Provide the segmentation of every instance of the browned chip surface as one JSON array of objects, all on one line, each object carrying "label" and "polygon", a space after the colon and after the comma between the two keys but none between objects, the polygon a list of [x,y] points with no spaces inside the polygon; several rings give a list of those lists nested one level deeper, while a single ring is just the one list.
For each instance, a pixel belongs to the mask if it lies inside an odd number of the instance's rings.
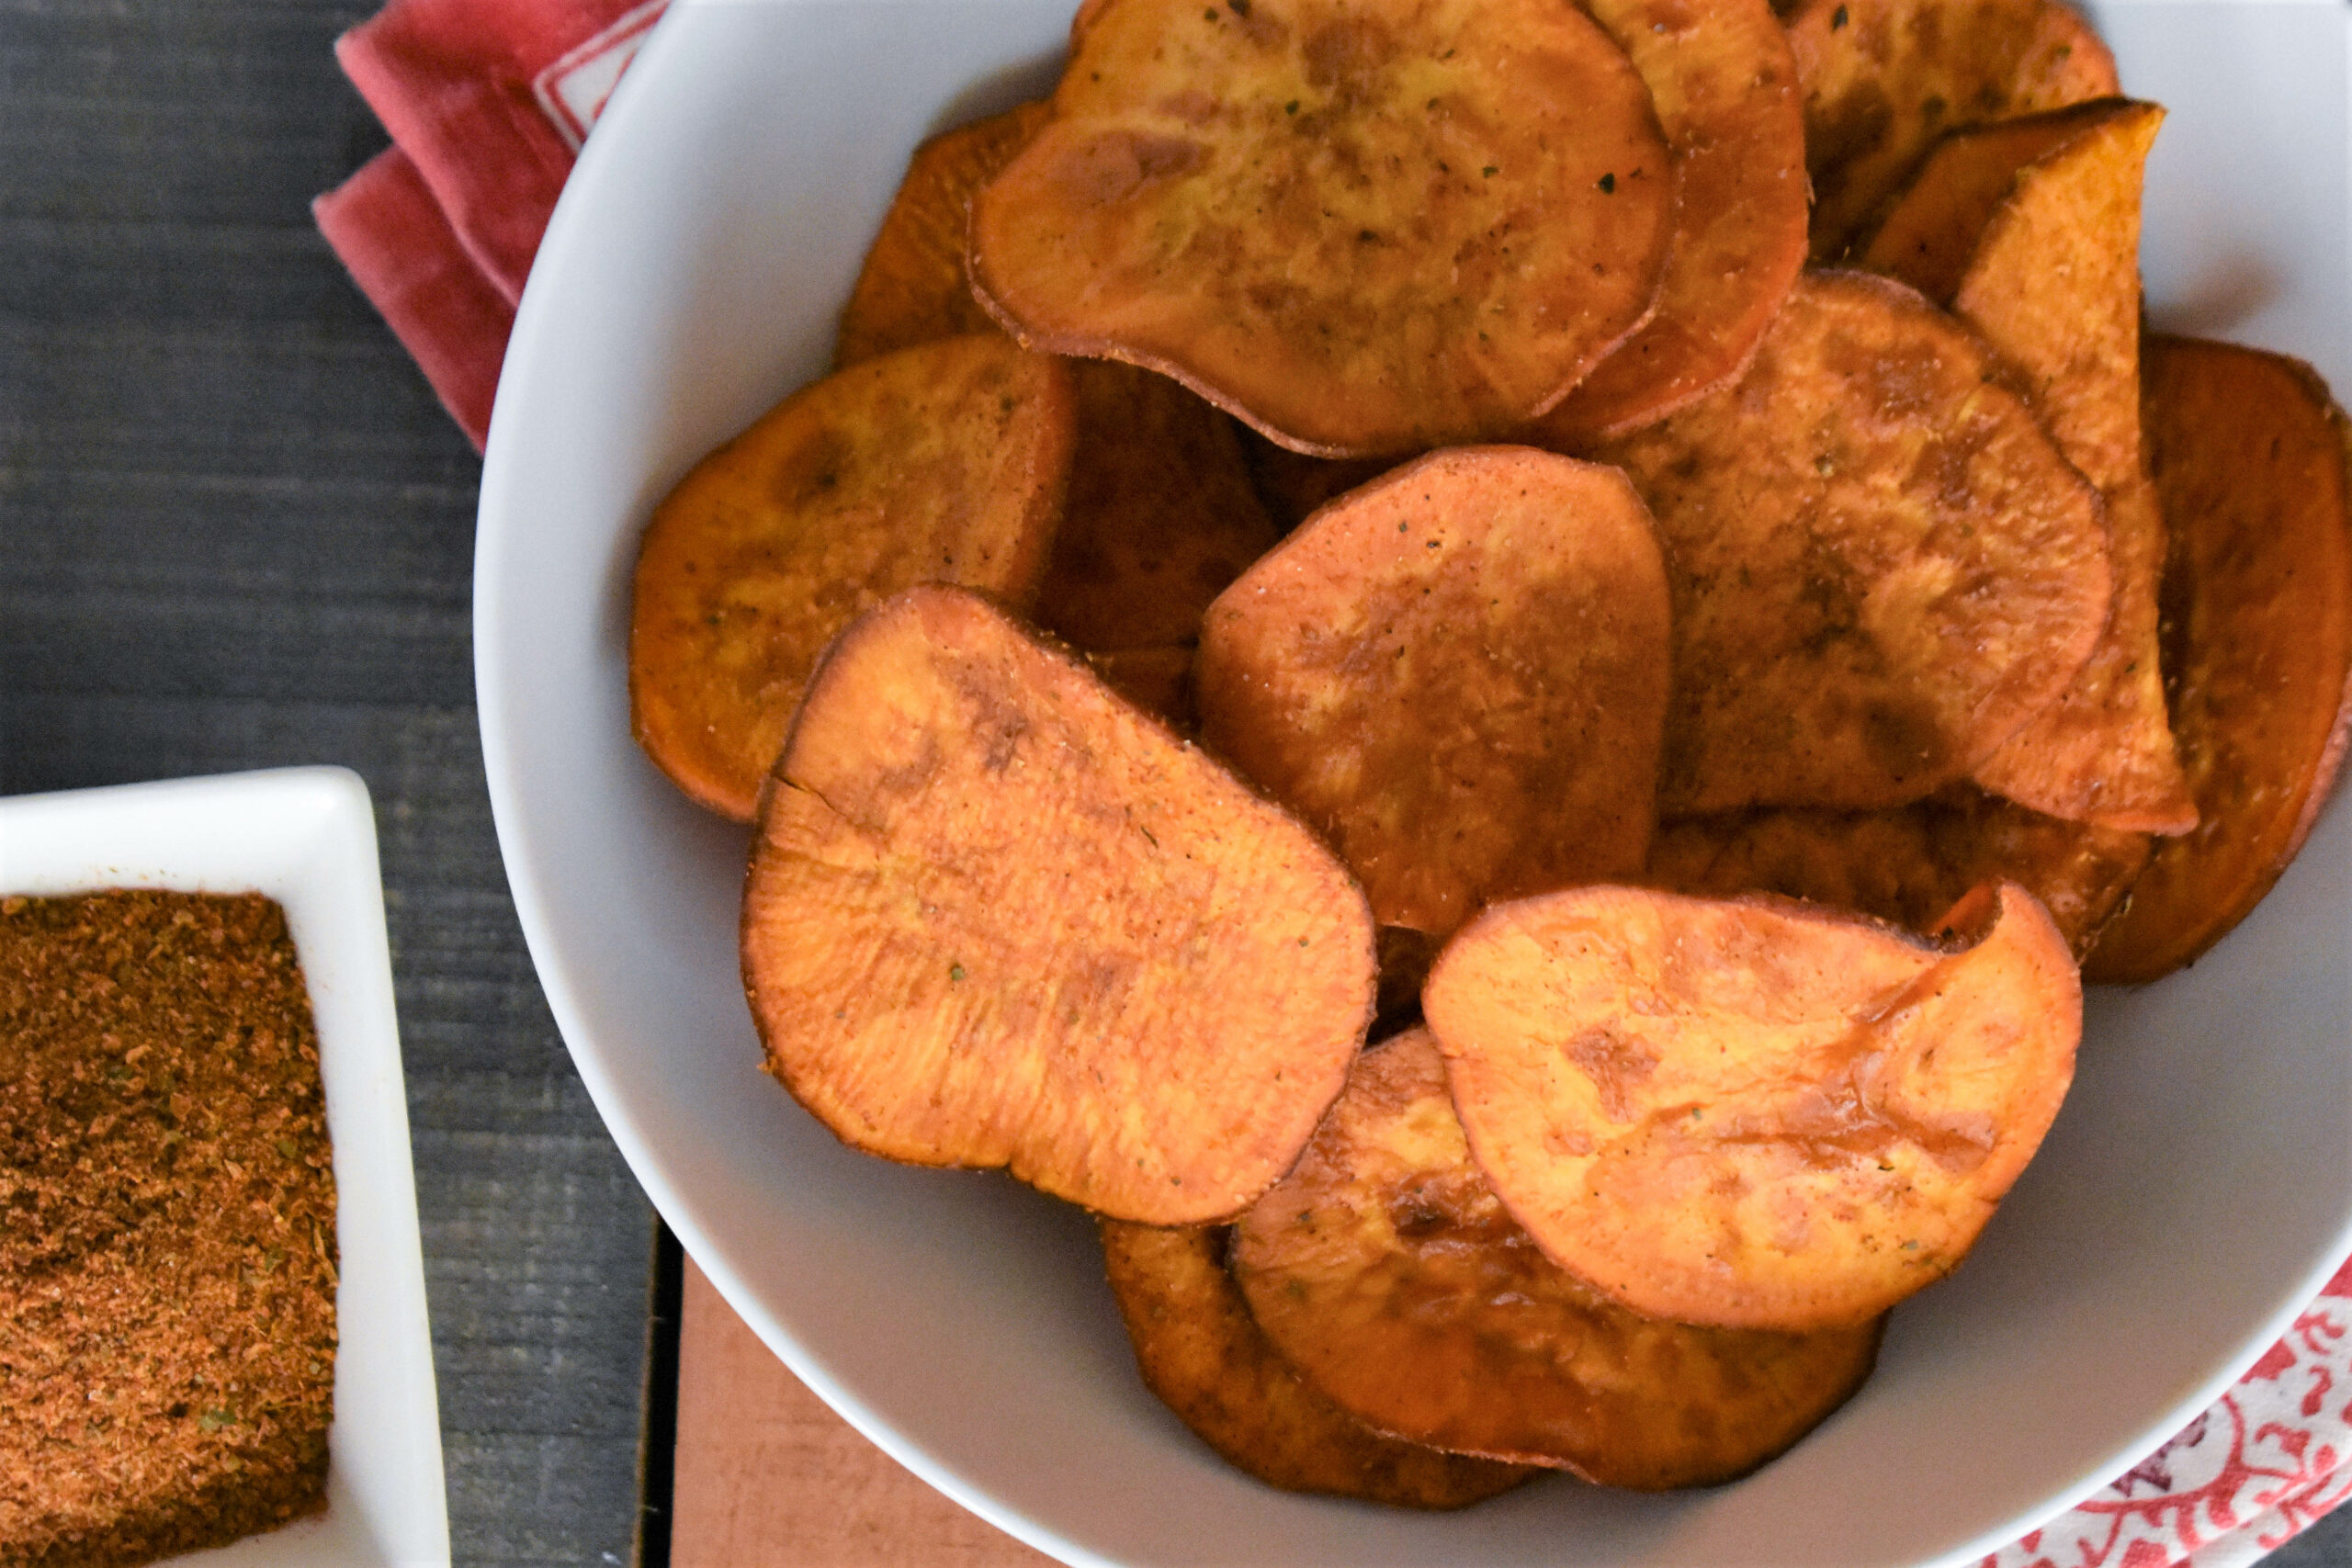
[{"label": "browned chip surface", "polygon": [[[2157,582],[2164,553],[2163,526],[2142,458],[2139,400],[2140,282],[2138,265],[2143,164],[2164,115],[2157,106],[2118,101],[2061,115],[2075,129],[2018,171],[1976,240],[1949,302],[2017,375],[2060,451],[2103,493],[2109,523],[2114,592],[2109,621],[2091,656],[2055,705],[2032,718],[1974,772],[1984,786],[2041,812],[2131,831],[2185,832],[2197,818],[2168,728],[2157,652]],[[1873,246],[1866,259],[1920,287],[1899,246]],[[1940,185],[1905,197],[1890,227],[1905,230],[1905,209],[1945,196]]]},{"label": "browned chip surface", "polygon": [[1806,156],[1814,187],[1813,254],[1819,260],[1837,260],[1906,180],[1940,135],[1956,128],[2016,117],[2119,93],[2112,56],[2080,17],[2056,0],[1805,0],[1788,16],[1788,31],[1804,95]]},{"label": "browned chip surface", "polygon": [[1190,0],[1112,0],[1089,15],[1054,101],[1055,119],[974,201],[970,275],[981,298],[1026,344],[1051,352],[1113,357],[1164,370],[1290,446],[1329,457],[1399,453],[1502,434],[1544,412],[1649,313],[1667,254],[1672,170],[1642,82],[1622,52],[1577,7],[1533,0],[1255,0],[1204,6]]},{"label": "browned chip surface", "polygon": [[1666,573],[1649,519],[1621,472],[1523,446],[1444,450],[1399,469],[1328,507],[1220,595],[1205,620],[1195,684],[1204,742],[1323,832],[1363,885],[1377,920],[1443,935],[1491,898],[1638,872],[1655,819],[1657,769],[1670,657]]},{"label": "browned chip surface", "polygon": [[819,652],[855,615],[911,583],[944,580],[986,590],[1023,606],[1035,595],[1060,512],[1073,436],[1072,401],[1064,367],[993,334],[939,341],[859,365],[800,390],[696,466],[654,512],[636,564],[629,651],[632,716],[638,740],[669,776],[699,803],[749,821]]},{"label": "browned chip surface", "polygon": [[1594,455],[1626,469],[1665,538],[1674,598],[1676,663],[1661,784],[1661,811],[1682,816],[1767,804],[1871,808],[1900,805],[1963,777],[2062,690],[2088,655],[2107,617],[2110,584],[2098,498],[2053,447],[2020,399],[1994,382],[1995,366],[1976,338],[1905,288],[1857,273],[1814,273],[1799,282],[1741,382]]},{"label": "browned chip surface", "polygon": [[865,261],[839,327],[835,354],[836,368],[932,339],[995,330],[994,321],[973,297],[966,277],[969,204],[975,193],[1004,166],[1051,117],[1050,105],[1038,101],[934,136],[918,148]]},{"label": "browned chip surface", "polygon": [[1663,826],[1655,838],[1645,881],[1670,891],[1715,898],[1770,892],[1862,913],[1921,932],[1932,931],[1961,896],[1983,882],[2002,878],[2020,884],[2043,904],[2078,959],[2091,949],[2150,857],[2149,836],[2052,818],[1964,786],[1892,811],[1853,813],[1782,808],[1685,819]]},{"label": "browned chip surface", "polygon": [[2096,981],[2153,980],[2195,959],[2252,910],[2301,846],[2328,795],[2342,758],[2352,704],[2352,513],[2347,513],[2347,422],[2319,378],[2301,362],[2231,344],[2152,336],[2144,353],[2147,444],[2171,543],[2163,580],[2163,649],[2174,725],[2201,819],[2190,835],[2161,841],[2122,915],[2101,942],[2086,972]]},{"label": "browned chip surface", "polygon": [[907,1163],[996,1168],[1102,1213],[1151,1224],[1193,1224],[1234,1214],[1287,1169],[1341,1083],[1372,1014],[1375,977],[1373,927],[1360,893],[1313,835],[1114,694],[1075,658],[1045,646],[973,593],[933,585],[903,592],[845,631],[814,678],[763,809],[744,897],[743,943],[746,987],[774,1074],[846,1143]]},{"label": "browned chip surface", "polygon": [[1430,1509],[1458,1508],[1506,1491],[1541,1471],[1443,1452],[1376,1434],[1301,1378],[1267,1341],[1225,1267],[1226,1232],[1207,1227],[1168,1229],[1102,1221],[1099,1227],[1109,1277],[1146,1385],[1204,1441],[1241,1470],[1277,1487]]},{"label": "browned chip surface", "polygon": [[1786,33],[1764,0],[1590,0],[1586,8],[1626,52],[1647,85],[1674,162],[1678,188],[1672,244],[1655,316],[1594,369],[1544,421],[1545,440],[1567,445],[1637,428],[1710,391],[1742,370],[1805,259],[1808,202],[1802,103]]},{"label": "browned chip surface", "polygon": [[2139,107],[2128,100],[2105,99],[1958,130],[1939,139],[1907,186],[1878,219],[1875,231],[1855,247],[1856,266],[1901,278],[1932,300],[1950,302],[1993,216],[2008,197],[2020,173],[2045,154],[2102,121]]},{"label": "browned chip surface", "polygon": [[1199,636],[1201,616],[1216,594],[1276,542],[1279,535],[1252,485],[1233,422],[1175,382],[1127,365],[1082,361],[1071,367],[1077,390],[1078,440],[1062,524],[1035,610],[1037,623],[1090,652],[1193,642]]},{"label": "browned chip surface", "polygon": [[1254,1207],[1236,1230],[1234,1263],[1250,1309],[1268,1337],[1323,1390],[1376,1427],[1446,1448],[1569,1468],[1600,1483],[1651,1489],[1714,1483],[1745,1472],[1781,1451],[1843,1402],[1871,1370],[1878,1325],[1803,1335],[1702,1328],[1644,1317],[1618,1305],[1545,1258],[1478,1174],[1448,1097],[1445,1065],[1428,1032],[1417,1030],[1364,1055],[1296,1169]]},{"label": "browned chip surface", "polygon": [[2080,983],[2064,941],[2038,904],[2012,884],[1982,887],[1953,912],[1968,939],[1943,947],[1799,904],[1702,901],[1629,888],[1584,888],[1496,907],[1463,931],[1441,957],[1423,992],[1426,1015],[1445,1053],[1456,1105],[1481,1169],[1547,1255],[1635,1310],[1689,1322],[1792,1331],[1862,1323],[1955,1268],[2040,1143],[2069,1084],[2081,1018]]}]

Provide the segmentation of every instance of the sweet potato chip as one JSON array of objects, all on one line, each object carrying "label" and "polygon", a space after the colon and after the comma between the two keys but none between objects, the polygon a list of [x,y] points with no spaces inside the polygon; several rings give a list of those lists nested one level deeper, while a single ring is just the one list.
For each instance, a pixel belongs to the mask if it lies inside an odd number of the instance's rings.
[{"label": "sweet potato chip", "polygon": [[2130,99],[2101,99],[2009,119],[1963,128],[1941,138],[1891,207],[1883,210],[1874,231],[1855,246],[1856,266],[1895,276],[1940,304],[1951,301],[1993,216],[2009,196],[2019,174],[2045,154],[2105,120],[2138,108]]},{"label": "sweet potato chip", "polygon": [[1804,95],[1806,156],[1814,189],[1813,255],[1821,261],[1840,259],[1884,203],[1899,191],[1939,138],[1950,130],[2119,94],[2112,56],[2085,21],[2057,0],[1804,0],[1788,17],[1787,28]]},{"label": "sweet potato chip", "polygon": [[2160,841],[2124,912],[2102,941],[2086,972],[2093,980],[2142,983],[2194,961],[2252,910],[2300,849],[2333,787],[2352,719],[2352,512],[2347,512],[2347,420],[2315,373],[2295,360],[2225,344],[2152,336],[2145,349],[2147,444],[2171,543],[2163,579],[2163,650],[2174,726],[2201,818],[2192,834]]},{"label": "sweet potato chip", "polygon": [[[1977,238],[1948,301],[2015,373],[2060,450],[2102,493],[2109,519],[2114,595],[2107,626],[2090,658],[2056,704],[2033,718],[1975,771],[1984,786],[2040,812],[2126,830],[2182,833],[2197,819],[2167,723],[2156,647],[2157,582],[2164,550],[2162,524],[2141,454],[2139,399],[2140,288],[2138,268],[2142,168],[2164,114],[2155,105],[2117,101],[2059,114],[2074,130],[2018,172]],[[1865,264],[1924,288],[1898,245],[1883,238],[1865,253]],[[1898,202],[1885,236],[1925,226],[1905,216],[1914,205],[1946,199],[1950,186],[1932,180]],[[1947,141],[1927,165],[1930,173],[1985,137],[1973,132]],[[2000,136],[2014,147],[2032,139]]]},{"label": "sweet potato chip", "polygon": [[1442,450],[1331,503],[1219,596],[1206,616],[1194,680],[1204,742],[1323,832],[1361,881],[1380,922],[1445,934],[1490,898],[1635,874],[1648,851],[1669,664],[1667,582],[1655,530],[1623,473],[1525,446]]},{"label": "sweet potato chip", "polygon": [[835,353],[836,368],[935,338],[993,331],[996,323],[972,295],[965,273],[970,199],[1030,141],[1051,116],[1050,105],[1036,101],[940,134],[919,146],[861,269],[838,330]]},{"label": "sweet potato chip", "polygon": [[1176,383],[1148,371],[1104,361],[1074,364],[1079,434],[1062,525],[1036,605],[1036,622],[1084,650],[1106,651],[1192,642],[1199,636],[1202,614],[1222,590],[1278,540],[1277,530],[1256,495],[1232,421]]},{"label": "sweet potato chip", "polygon": [[2069,1086],[2081,1020],[2080,983],[2062,936],[2028,893],[2006,882],[1976,890],[1947,919],[1965,934],[1944,947],[1800,904],[1703,901],[1627,888],[1582,888],[1494,908],[1462,931],[1439,960],[1423,992],[1426,1015],[1445,1053],[1455,1103],[1479,1165],[1504,1202],[1550,1257],[1638,1312],[1694,1323],[1794,1331],[1862,1323],[1955,1268],[2040,1143]]},{"label": "sweet potato chip", "polygon": [[974,201],[970,276],[981,299],[1024,344],[1049,352],[1115,358],[1165,371],[1289,446],[1325,457],[1399,453],[1502,434],[1544,413],[1651,310],[1668,243],[1673,175],[1645,87],[1622,53],[1578,8],[1538,0],[1246,0],[1204,7],[1177,0],[1113,0],[1088,17],[1054,100],[1055,119]]},{"label": "sweet potato chip", "polygon": [[1103,1221],[1098,1224],[1110,1280],[1146,1385],[1200,1438],[1238,1468],[1276,1487],[1428,1509],[1458,1508],[1509,1490],[1542,1471],[1443,1452],[1376,1434],[1303,1380],[1266,1340],[1225,1267],[1227,1232],[1212,1226],[1169,1229]]},{"label": "sweet potato chip", "polygon": [[938,341],[856,366],[800,390],[695,466],[654,512],[636,565],[629,654],[633,728],[645,750],[691,797],[748,822],[817,657],[830,637],[863,611],[913,582],[942,580],[982,589],[1025,608],[1045,571],[1069,473],[1075,422],[1067,370],[992,333]]},{"label": "sweet potato chip", "polygon": [[1649,423],[1735,378],[1744,367],[1805,260],[1808,203],[1802,101],[1786,33],[1765,0],[1589,0],[1586,8],[1625,51],[1647,85],[1674,162],[1678,190],[1672,243],[1655,316],[1597,367],[1543,423],[1545,443],[1568,446]]},{"label": "sweet potato chip", "polygon": [[1743,1474],[1788,1448],[1852,1394],[1871,1368],[1878,1325],[1800,1335],[1692,1326],[1643,1316],[1619,1305],[1544,1257],[1478,1173],[1448,1097],[1446,1066],[1428,1032],[1415,1031],[1365,1054],[1296,1168],[1245,1216],[1235,1231],[1234,1266],[1250,1310],[1272,1344],[1324,1392],[1374,1427],[1442,1448],[1570,1469],[1600,1483],[1652,1490],[1714,1483]]},{"label": "sweet potato chip", "polygon": [[976,594],[931,585],[901,593],[844,631],[813,678],[763,807],[746,887],[742,931],[745,985],[774,1075],[851,1145],[909,1163],[996,1168],[1103,1214],[1151,1224],[1193,1224],[1234,1214],[1285,1171],[1341,1084],[1371,1017],[1375,978],[1373,928],[1360,892],[1313,835],[1109,691],[1078,659],[1038,641]]},{"label": "sweet potato chip", "polygon": [[1668,891],[1716,898],[1768,892],[1862,913],[1924,933],[1932,931],[1958,899],[1980,883],[1999,878],[2018,882],[2043,904],[2078,959],[2091,949],[2150,858],[2149,836],[2045,817],[1966,785],[1936,797],[1888,811],[1855,813],[1782,809],[1682,819],[1660,828],[1643,881]]},{"label": "sweet potato chip", "polygon": [[1775,804],[1863,809],[1900,805],[1963,777],[2063,689],[2087,657],[2107,618],[2110,581],[2098,498],[2053,447],[2018,396],[1993,383],[1995,366],[1976,338],[1906,288],[1860,273],[1813,273],[1798,283],[1742,381],[1593,455],[1626,468],[1665,537],[1674,597],[1675,673],[1661,783],[1661,810],[1673,817]]}]

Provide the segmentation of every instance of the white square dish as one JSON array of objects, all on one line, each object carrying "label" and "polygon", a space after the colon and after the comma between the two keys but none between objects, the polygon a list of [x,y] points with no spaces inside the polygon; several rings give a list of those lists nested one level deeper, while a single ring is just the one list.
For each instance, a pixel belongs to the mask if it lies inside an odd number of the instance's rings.
[{"label": "white square dish", "polygon": [[[2352,1244],[2352,807],[2340,796],[2268,903],[2190,974],[2092,999],[2076,1085],[2043,1151],[1963,1269],[1896,1312],[1874,1380],[1813,1438],[1745,1482],[1699,1494],[1638,1497],[1551,1480],[1455,1516],[1426,1517],[1272,1492],[1223,1465],[1148,1396],[1136,1379],[1084,1215],[991,1177],[902,1169],[848,1153],[761,1073],[734,947],[746,834],[687,804],[632,744],[625,682],[629,574],[652,505],[696,458],[825,366],[838,310],[911,147],[923,136],[1045,91],[1055,78],[1071,7],[1063,0],[683,0],[633,67],[564,193],[511,340],[482,489],[476,591],[477,684],[499,838],[533,957],[582,1076],[640,1181],[729,1301],[803,1379],[894,1456],[993,1523],[1071,1564],[1193,1564],[1950,1565],[1971,1562],[2076,1501],[2166,1438],[2266,1348]],[[2352,393],[2352,281],[2345,274],[2352,18],[2327,0],[2188,0],[2098,8],[2128,89],[2172,107],[2150,169],[2147,272],[2157,322],[2298,354]]]},{"label": "white square dish", "polygon": [[325,1514],[174,1562],[224,1568],[446,1568],[450,1559],[438,1419],[406,1108],[372,809],[364,782],[345,769],[318,766],[0,799],[0,893],[51,897],[119,887],[266,894],[283,907],[313,1007],[337,1191],[338,1338]]}]

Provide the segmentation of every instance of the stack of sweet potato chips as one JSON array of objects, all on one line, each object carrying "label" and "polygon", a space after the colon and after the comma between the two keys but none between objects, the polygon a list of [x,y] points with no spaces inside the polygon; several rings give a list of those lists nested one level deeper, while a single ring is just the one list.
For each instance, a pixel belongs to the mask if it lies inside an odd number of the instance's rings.
[{"label": "stack of sweet potato chips", "polygon": [[2345,419],[2305,369],[2251,350],[2141,336],[2140,174],[2164,112],[2121,96],[2106,49],[2052,0],[1087,0],[1055,96],[946,134],[919,150],[847,308],[835,369],[709,457],[654,513],[637,570],[630,692],[645,749],[695,800],[756,825],[743,913],[743,975],[773,1074],[846,1143],[910,1164],[997,1168],[1094,1212],[1146,1382],[1211,1445],[1272,1484],[1423,1506],[1461,1506],[1549,1468],[1640,1489],[1723,1482],[1783,1451],[1860,1385],[1888,1309],[1957,1266],[2041,1140],[2071,1083],[2084,979],[2150,980],[2192,959],[2244,917],[2301,845],[2335,772],[2352,677]]}]

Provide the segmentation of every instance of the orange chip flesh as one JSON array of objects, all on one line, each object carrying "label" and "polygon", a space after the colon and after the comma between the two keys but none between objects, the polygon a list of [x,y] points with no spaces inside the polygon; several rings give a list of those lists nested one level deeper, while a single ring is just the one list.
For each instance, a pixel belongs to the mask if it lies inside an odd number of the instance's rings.
[{"label": "orange chip flesh", "polygon": [[2144,349],[2146,435],[2171,544],[2163,577],[2163,649],[2175,731],[2201,818],[2191,834],[2160,841],[2125,910],[2095,952],[2086,972],[2095,981],[2154,980],[2192,961],[2235,926],[2269,889],[2306,839],[2335,783],[2352,721],[2352,508],[2347,508],[2348,422],[2318,376],[2299,361],[2227,344],[2151,336]]},{"label": "orange chip flesh", "polygon": [[1598,366],[1544,422],[1545,444],[1573,444],[1638,428],[1713,389],[1740,373],[1806,257],[1808,198],[1802,100],[1786,33],[1766,0],[1589,0],[1587,9],[1626,52],[1647,85],[1674,162],[1678,189],[1672,244],[1655,316]]},{"label": "orange chip flesh", "polygon": [[1106,1215],[1152,1224],[1196,1224],[1234,1214],[1287,1169],[1341,1083],[1371,1018],[1375,979],[1373,928],[1359,891],[1313,835],[1106,688],[1079,660],[1036,639],[979,597],[950,587],[912,588],[850,626],[818,670],[763,804],[746,886],[741,942],[746,988],[774,1075],[846,1144],[906,1163],[994,1168]]},{"label": "orange chip flesh", "polygon": [[1007,164],[1052,116],[1049,104],[1036,101],[943,133],[919,146],[867,254],[840,323],[835,350],[836,368],[933,339],[996,330],[995,321],[973,297],[966,276],[969,204],[975,193]]},{"label": "orange chip flesh", "polygon": [[1260,1331],[1224,1263],[1227,1233],[1215,1227],[1166,1229],[1104,1221],[1098,1224],[1110,1281],[1147,1387],[1211,1448],[1249,1474],[1283,1490],[1352,1497],[1406,1507],[1453,1510],[1498,1495],[1544,1472],[1539,1469],[1446,1453],[1375,1433],[1301,1378]]},{"label": "orange chip flesh", "polygon": [[1442,450],[1331,503],[1220,595],[1206,617],[1194,681],[1204,743],[1322,831],[1360,880],[1379,922],[1445,934],[1491,898],[1637,873],[1655,821],[1657,772],[1670,660],[1666,570],[1648,515],[1619,471],[1521,446]]},{"label": "orange chip flesh", "polygon": [[1804,90],[1808,166],[1814,189],[1813,254],[1818,260],[1838,260],[1902,186],[1940,136],[1951,130],[2119,94],[2113,56],[2082,18],[2056,0],[1804,0],[1787,17],[1788,33]]},{"label": "orange chip flesh", "polygon": [[[2139,400],[2140,283],[2138,266],[2143,164],[2164,116],[2155,105],[2117,101],[2061,114],[2075,130],[2018,171],[1976,240],[1948,301],[2016,374],[2061,452],[2101,491],[2109,518],[2113,598],[2108,624],[2090,657],[2055,705],[2036,716],[1974,771],[1984,787],[2042,813],[2127,830],[2177,833],[2195,826],[2196,809],[2181,773],[2166,716],[2157,649],[2157,585],[2164,550],[2163,525],[2142,457]],[[1864,260],[1920,287],[1900,249],[1873,246]],[[1911,205],[1939,198],[1934,184],[1898,203],[1889,227],[1901,231]],[[1970,137],[1950,139],[1928,163],[1933,170]]]},{"label": "orange chip flesh", "polygon": [[1976,890],[1947,919],[1974,939],[1948,948],[1812,907],[1756,900],[1706,901],[1627,887],[1578,889],[1494,908],[1454,938],[1424,987],[1424,1012],[1446,1055],[1454,1100],[1480,1168],[1514,1216],[1553,1259],[1641,1313],[1699,1324],[1796,1331],[1863,1323],[1955,1268],[2041,1140],[2070,1083],[2081,1021],[2081,985],[2062,935],[2028,893],[2009,883]]},{"label": "orange chip flesh", "polygon": [[1061,529],[1036,604],[1036,622],[1080,649],[1102,652],[1190,642],[1198,637],[1202,615],[1221,591],[1277,541],[1279,535],[1255,491],[1232,421],[1173,381],[1131,366],[1104,362],[1075,363],[1079,436]]},{"label": "orange chip flesh", "polygon": [[1991,220],[2009,196],[2019,174],[2048,153],[2105,120],[2137,108],[2130,100],[2105,99],[1957,130],[1939,140],[1892,206],[1882,212],[1873,233],[1855,246],[1855,266],[1897,277],[1940,304],[1951,300]]},{"label": "orange chip flesh", "polygon": [[1066,368],[992,333],[938,341],[859,365],[799,390],[694,468],[654,512],[637,559],[629,647],[631,711],[636,737],[654,761],[695,801],[740,820],[752,820],[762,784],[781,749],[811,669],[826,643],[855,616],[905,587],[931,580],[984,589],[1018,607],[1031,603],[1046,568],[1070,467],[1075,412]]},{"label": "orange chip flesh", "polygon": [[1234,1267],[1250,1310],[1269,1338],[1320,1388],[1373,1426],[1440,1447],[1570,1469],[1597,1483],[1648,1490],[1716,1483],[1745,1473],[1784,1450],[1847,1399],[1871,1369],[1878,1325],[1799,1335],[1692,1326],[1643,1316],[1619,1305],[1544,1257],[1478,1173],[1448,1096],[1446,1066],[1429,1032],[1418,1030],[1366,1053],[1296,1168],[1235,1228]]},{"label": "orange chip flesh", "polygon": [[1544,413],[1650,312],[1669,243],[1673,171],[1645,87],[1621,51],[1577,8],[1535,0],[1260,0],[1205,8],[1176,0],[1113,0],[1088,17],[1054,101],[1055,119],[974,201],[969,273],[978,296],[1023,344],[1050,352],[1121,359],[1166,372],[1289,447],[1324,457],[1370,456],[1497,437]]},{"label": "orange chip flesh", "polygon": [[1592,455],[1624,468],[1651,511],[1666,546],[1674,599],[1675,671],[1661,781],[1661,812],[1680,817],[1767,804],[1868,809],[1902,805],[1962,778],[2062,690],[2088,656],[2108,616],[2110,582],[2100,503],[2014,393],[1994,383],[1995,363],[1967,330],[1899,284],[1855,273],[1811,273],[1798,283],[1742,381]]},{"label": "orange chip flesh", "polygon": [[1932,931],[1957,900],[1980,883],[2001,877],[2020,884],[2044,906],[2078,959],[2092,950],[2150,858],[2149,836],[2053,818],[1965,787],[1904,807],[1867,814],[1781,809],[1685,819],[1664,826],[1655,839],[1644,882],[1671,892],[1718,898],[1754,893],[1777,894],[1868,915],[1922,933]]}]

